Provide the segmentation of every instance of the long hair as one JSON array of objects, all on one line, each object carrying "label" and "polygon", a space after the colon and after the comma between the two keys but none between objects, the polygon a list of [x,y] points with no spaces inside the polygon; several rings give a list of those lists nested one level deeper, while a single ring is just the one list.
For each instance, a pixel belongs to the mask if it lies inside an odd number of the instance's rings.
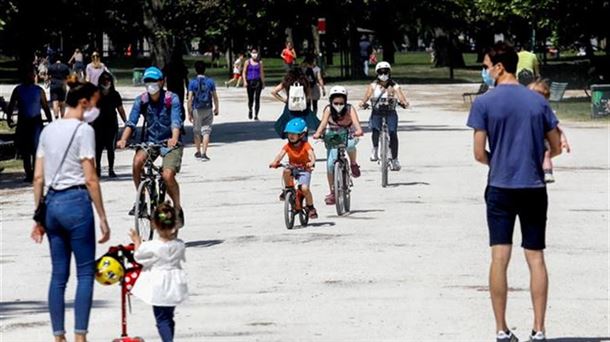
[{"label": "long hair", "polygon": [[284,77],[282,83],[282,87],[287,91],[290,87],[290,86],[296,82],[300,83],[305,89],[309,89],[309,82],[301,67],[296,66],[290,69]]}]

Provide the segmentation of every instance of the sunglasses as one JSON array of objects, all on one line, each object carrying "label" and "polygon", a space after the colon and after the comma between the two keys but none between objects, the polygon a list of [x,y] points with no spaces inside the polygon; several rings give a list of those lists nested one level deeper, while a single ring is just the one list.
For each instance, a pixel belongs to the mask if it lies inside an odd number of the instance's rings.
[{"label": "sunglasses", "polygon": [[94,54],[93,56],[92,54],[92,58],[99,58],[99,55]]},{"label": "sunglasses", "polygon": [[337,106],[346,104],[343,102],[332,102],[333,105],[337,105]]},{"label": "sunglasses", "polygon": [[391,72],[388,70],[380,70],[376,73],[379,75],[387,75]]}]

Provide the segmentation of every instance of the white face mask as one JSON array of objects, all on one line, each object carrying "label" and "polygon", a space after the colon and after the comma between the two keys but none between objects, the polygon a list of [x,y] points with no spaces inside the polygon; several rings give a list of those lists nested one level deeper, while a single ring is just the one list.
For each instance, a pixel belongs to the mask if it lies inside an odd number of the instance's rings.
[{"label": "white face mask", "polygon": [[104,90],[109,90],[111,88],[111,84],[107,84],[109,85],[101,85],[101,88]]},{"label": "white face mask", "polygon": [[151,95],[153,95],[159,92],[160,91],[160,87],[158,83],[154,82],[155,83],[147,83],[146,86],[147,92]]},{"label": "white face mask", "polygon": [[339,105],[332,104],[332,106],[336,111],[337,113],[341,113],[344,108],[345,108],[345,104]]},{"label": "white face mask", "polygon": [[389,75],[385,74],[382,74],[378,76],[378,79],[383,82],[387,81],[388,79],[389,81]]},{"label": "white face mask", "polygon": [[252,53],[251,56],[253,59],[257,59],[258,55],[258,53]]},{"label": "white face mask", "polygon": [[83,120],[87,123],[91,123],[96,120],[100,113],[100,112],[99,108],[95,107],[92,108],[87,110],[85,110],[83,116]]}]

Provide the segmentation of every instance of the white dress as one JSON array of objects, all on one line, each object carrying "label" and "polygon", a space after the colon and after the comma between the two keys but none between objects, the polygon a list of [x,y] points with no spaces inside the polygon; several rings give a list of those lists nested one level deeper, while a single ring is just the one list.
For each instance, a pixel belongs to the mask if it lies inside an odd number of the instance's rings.
[{"label": "white dress", "polygon": [[177,239],[168,241],[154,240],[143,242],[134,254],[136,261],[141,264],[143,268],[131,292],[134,295],[148,304],[155,306],[175,306],[185,300],[188,296],[186,272],[182,268],[181,263],[185,261],[185,245],[182,240]]}]

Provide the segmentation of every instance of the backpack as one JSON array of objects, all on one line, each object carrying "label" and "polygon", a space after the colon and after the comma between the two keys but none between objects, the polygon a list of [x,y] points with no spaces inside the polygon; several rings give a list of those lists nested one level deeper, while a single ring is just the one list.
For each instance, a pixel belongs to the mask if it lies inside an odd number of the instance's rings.
[{"label": "backpack", "polygon": [[207,108],[212,108],[211,92],[209,88],[206,84],[206,78],[197,78],[198,85],[194,95],[193,107],[196,109]]},{"label": "backpack", "polygon": [[[144,122],[142,128],[141,137],[141,141],[144,142],[147,137],[147,128],[146,113],[148,108],[149,102],[149,93],[145,92],[140,95],[141,103],[140,110],[140,114],[144,116]],[[165,91],[164,103],[167,110],[171,112],[172,102],[172,97],[173,93],[169,91]]]},{"label": "backpack", "polygon": [[307,101],[305,95],[304,87],[300,83],[296,82],[290,86],[288,93],[288,109],[291,111],[302,111],[306,110],[307,106]]}]

